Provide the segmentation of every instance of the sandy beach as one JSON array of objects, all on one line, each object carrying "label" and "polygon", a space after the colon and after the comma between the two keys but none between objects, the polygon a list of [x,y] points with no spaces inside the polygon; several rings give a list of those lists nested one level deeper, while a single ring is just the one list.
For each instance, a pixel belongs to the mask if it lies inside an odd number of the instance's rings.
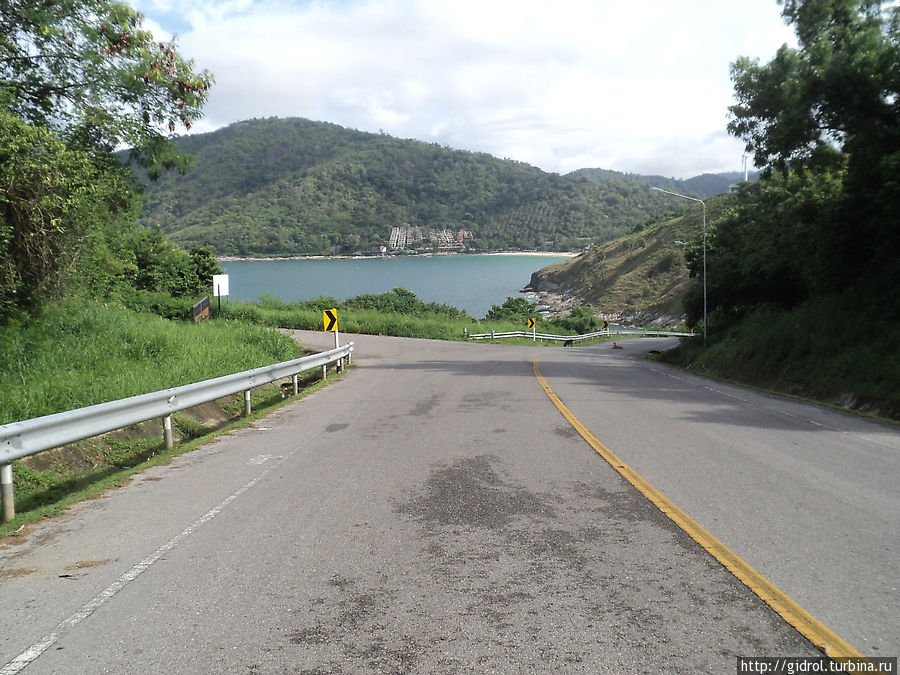
[{"label": "sandy beach", "polygon": [[457,252],[439,253],[406,254],[353,256],[348,255],[328,256],[289,256],[279,257],[275,256],[262,258],[234,256],[218,256],[217,259],[222,262],[268,260],[330,260],[347,259],[352,260],[385,257],[399,258],[404,257],[435,257],[465,255],[514,256],[554,256],[568,258],[578,256],[580,252],[525,251],[497,251],[495,252],[458,253]]}]

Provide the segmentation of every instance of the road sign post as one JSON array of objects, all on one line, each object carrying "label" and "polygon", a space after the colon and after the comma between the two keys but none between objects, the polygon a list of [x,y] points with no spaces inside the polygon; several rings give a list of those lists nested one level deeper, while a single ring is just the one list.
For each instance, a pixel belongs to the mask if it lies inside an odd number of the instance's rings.
[{"label": "road sign post", "polygon": [[339,347],[338,313],[336,309],[323,310],[323,322],[325,332],[334,332],[335,348]]},{"label": "road sign post", "polygon": [[217,318],[221,317],[221,296],[229,296],[229,277],[226,273],[219,275],[213,275],[213,281],[214,297],[217,297],[218,306],[217,311]]}]

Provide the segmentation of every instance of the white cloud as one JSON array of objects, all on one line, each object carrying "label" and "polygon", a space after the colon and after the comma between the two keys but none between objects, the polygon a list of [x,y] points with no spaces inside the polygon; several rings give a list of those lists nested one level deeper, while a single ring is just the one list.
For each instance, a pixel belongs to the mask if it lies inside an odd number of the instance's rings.
[{"label": "white cloud", "polygon": [[202,132],[250,117],[299,116],[407,138],[415,138],[528,162],[550,171],[565,172],[587,166],[685,177],[708,171],[740,168],[742,144],[724,133],[731,96],[729,65],[739,54],[769,59],[783,42],[793,40],[774,0],[748,0],[742,3],[701,0],[623,2],[616,0],[346,0],[333,2],[229,1],[203,0],[186,5],[165,0],[151,0],[143,8],[150,26],[179,34],[180,51],[217,77],[203,121],[194,128]]}]

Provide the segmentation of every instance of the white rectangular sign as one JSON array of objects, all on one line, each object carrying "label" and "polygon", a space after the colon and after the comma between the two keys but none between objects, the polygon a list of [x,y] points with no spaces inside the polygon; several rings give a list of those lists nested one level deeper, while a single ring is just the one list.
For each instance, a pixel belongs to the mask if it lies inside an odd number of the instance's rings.
[{"label": "white rectangular sign", "polygon": [[227,274],[221,275],[213,275],[213,293],[214,297],[227,296],[229,295],[229,278]]}]

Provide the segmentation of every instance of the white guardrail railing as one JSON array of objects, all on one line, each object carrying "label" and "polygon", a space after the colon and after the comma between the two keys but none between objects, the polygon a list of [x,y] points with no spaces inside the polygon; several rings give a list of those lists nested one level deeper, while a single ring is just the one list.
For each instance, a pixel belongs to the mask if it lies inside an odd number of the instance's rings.
[{"label": "white guardrail railing", "polygon": [[344,360],[350,362],[354,342],[334,349],[288,361],[204,381],[8,424],[0,426],[0,522],[9,522],[15,515],[12,467],[11,462],[37,453],[156,418],[162,418],[166,448],[173,446],[172,414],[188,408],[224,397],[244,392],[244,415],[250,414],[250,389],[292,376],[293,393],[298,393],[297,374],[321,367],[325,378],[328,364],[336,363],[339,370],[343,368]]},{"label": "white guardrail railing", "polygon": [[558,335],[538,333],[531,331],[492,332],[485,334],[467,334],[468,339],[477,340],[489,340],[507,338],[520,337],[556,341],[567,341],[576,342],[601,337],[607,337],[616,335],[637,336],[692,337],[696,335],[691,332],[665,331],[651,331],[639,329],[617,329],[613,330],[606,330],[580,335]]}]

